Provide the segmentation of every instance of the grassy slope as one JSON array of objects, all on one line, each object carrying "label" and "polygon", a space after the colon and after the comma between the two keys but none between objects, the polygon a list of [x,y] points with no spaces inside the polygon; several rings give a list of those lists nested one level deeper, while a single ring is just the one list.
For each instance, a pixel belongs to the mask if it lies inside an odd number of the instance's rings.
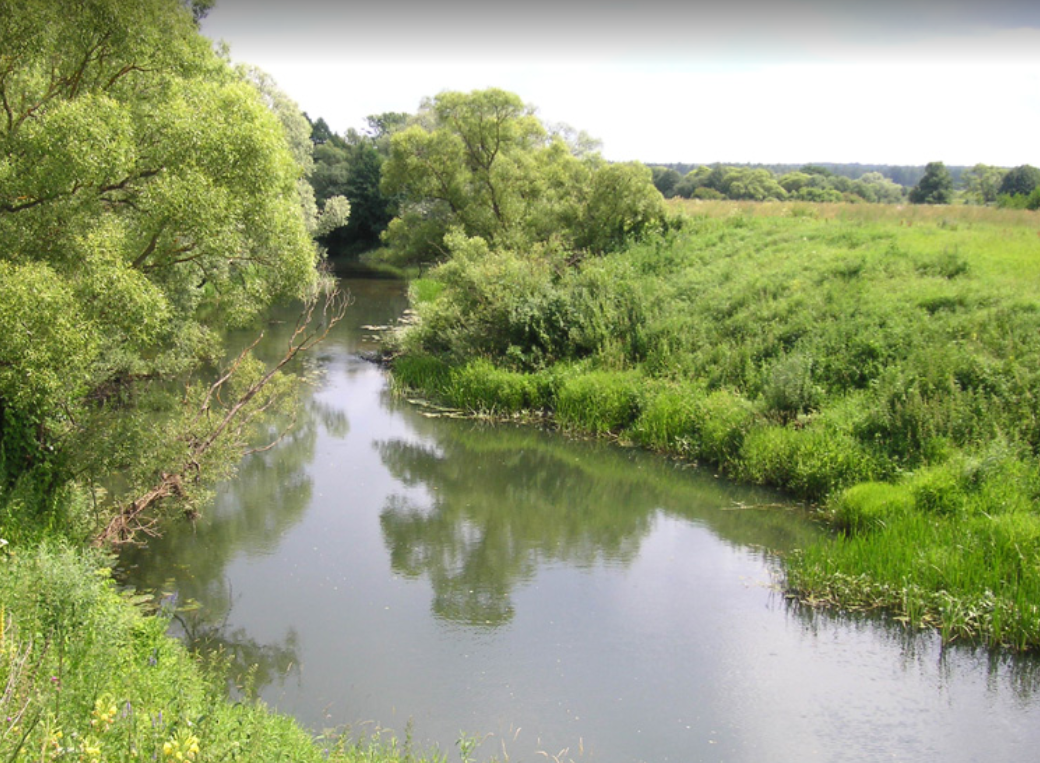
[{"label": "grassy slope", "polygon": [[807,600],[892,609],[915,624],[939,626],[948,638],[971,637],[1021,648],[1040,646],[1040,519],[1037,515],[1040,369],[1040,219],[1033,213],[986,209],[783,204],[688,204],[691,225],[667,242],[650,242],[561,275],[551,267],[532,267],[519,283],[517,257],[489,257],[443,274],[442,285],[418,284],[424,323],[409,339],[395,369],[400,384],[424,387],[457,406],[506,412],[548,407],[564,425],[634,440],[650,447],[713,462],[740,479],[778,485],[818,504],[841,532],[831,542],[805,550],[788,562],[789,586]]}]

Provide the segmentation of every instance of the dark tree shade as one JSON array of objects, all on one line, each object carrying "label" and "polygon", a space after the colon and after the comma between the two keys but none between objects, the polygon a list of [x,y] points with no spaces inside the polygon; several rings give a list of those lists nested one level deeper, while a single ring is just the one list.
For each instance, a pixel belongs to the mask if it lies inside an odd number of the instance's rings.
[{"label": "dark tree shade", "polygon": [[1028,195],[1040,185],[1040,169],[1029,165],[1021,165],[1010,170],[1005,176],[999,190],[999,194],[1018,195]]},{"label": "dark tree shade", "polygon": [[952,198],[953,188],[953,180],[949,172],[942,162],[931,162],[926,166],[924,175],[915,187],[909,192],[909,200],[916,204],[949,204]]},{"label": "dark tree shade", "polygon": [[651,168],[653,181],[655,186],[666,199],[676,195],[676,187],[683,178],[676,170],[669,168],[656,166]]}]

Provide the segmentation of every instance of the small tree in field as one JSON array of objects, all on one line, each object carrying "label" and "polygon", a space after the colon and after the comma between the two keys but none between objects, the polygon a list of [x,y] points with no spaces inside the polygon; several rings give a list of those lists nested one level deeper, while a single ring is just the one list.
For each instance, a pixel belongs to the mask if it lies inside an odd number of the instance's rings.
[{"label": "small tree in field", "polygon": [[952,199],[953,189],[953,181],[951,175],[942,162],[932,162],[926,165],[925,174],[919,182],[909,193],[909,200],[915,204],[949,204]]}]

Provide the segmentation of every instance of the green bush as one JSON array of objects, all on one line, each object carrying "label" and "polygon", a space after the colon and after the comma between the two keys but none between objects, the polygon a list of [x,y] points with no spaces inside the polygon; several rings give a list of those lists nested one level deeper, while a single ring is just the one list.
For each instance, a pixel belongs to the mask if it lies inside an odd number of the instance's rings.
[{"label": "green bush", "polygon": [[905,486],[874,482],[864,482],[848,488],[837,494],[828,507],[830,517],[837,528],[849,534],[869,532],[885,528],[892,519],[904,515],[913,508],[913,497]]},{"label": "green bush", "polygon": [[566,380],[558,392],[556,414],[561,423],[578,427],[597,434],[616,433],[629,426],[637,418],[644,377],[638,372],[592,371]]},{"label": "green bush", "polygon": [[949,515],[961,512],[966,506],[967,496],[962,483],[962,474],[955,464],[948,462],[937,466],[922,468],[912,475],[908,482],[908,486],[916,510],[929,514]]},{"label": "green bush", "polygon": [[393,363],[393,382],[399,388],[420,390],[428,394],[442,394],[446,389],[451,378],[451,368],[444,360],[431,355],[418,353],[404,355],[395,359]]},{"label": "green bush", "polygon": [[699,448],[701,421],[700,413],[705,393],[699,388],[692,385],[684,385],[677,387],[668,387],[646,396],[639,416],[630,430],[634,440],[639,444],[652,449],[676,453],[685,456],[695,456]]},{"label": "green bush", "polygon": [[813,384],[813,357],[798,353],[783,356],[773,363],[768,372],[761,393],[767,412],[777,415],[783,421],[789,420],[816,407],[821,397],[821,391]]},{"label": "green bush", "polygon": [[532,378],[525,374],[498,368],[490,360],[478,359],[453,370],[445,392],[446,401],[455,407],[484,412],[499,413],[515,413],[532,407],[534,399],[538,398]]},{"label": "green bush", "polygon": [[723,468],[732,468],[739,456],[745,436],[753,424],[755,416],[752,404],[742,396],[725,390],[719,390],[709,394],[699,405],[700,435],[698,446],[698,455]]},{"label": "green bush", "polygon": [[783,487],[804,498],[815,501],[821,500],[832,492],[876,476],[873,460],[858,442],[847,434],[823,429],[769,426],[751,430],[745,438],[740,459],[740,476],[751,481]]}]

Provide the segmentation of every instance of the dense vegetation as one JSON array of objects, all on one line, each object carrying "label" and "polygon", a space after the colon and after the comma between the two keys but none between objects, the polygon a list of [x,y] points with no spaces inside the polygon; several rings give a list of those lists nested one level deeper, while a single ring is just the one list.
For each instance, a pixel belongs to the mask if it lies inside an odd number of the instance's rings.
[{"label": "dense vegetation", "polygon": [[310,137],[313,143],[313,167],[308,178],[319,204],[326,204],[328,199],[339,196],[349,200],[350,214],[346,224],[327,231],[320,238],[331,256],[356,255],[379,246],[380,238],[393,216],[397,199],[383,193],[380,184],[383,165],[389,154],[390,135],[407,125],[408,114],[391,112],[368,117],[365,133],[350,128],[343,137],[333,133],[322,118],[312,121]]},{"label": "dense vegetation", "polygon": [[328,199],[320,215],[309,184],[310,127],[299,111],[260,71],[229,66],[195,28],[210,1],[7,0],[0,19],[0,760],[359,760],[396,758],[392,745],[313,737],[294,722],[250,700],[230,704],[220,654],[204,662],[164,635],[170,613],[147,618],[134,598],[117,592],[104,557],[85,546],[125,538],[162,520],[161,505],[193,510],[213,480],[230,473],[253,435],[266,432],[277,412],[291,405],[296,384],[274,371],[321,335],[304,323],[283,358],[269,365],[247,353],[227,361],[221,341],[226,328],[247,325],[276,302],[293,299],[338,310],[312,236],[339,226],[349,209],[343,199]]},{"label": "dense vegetation", "polygon": [[446,240],[453,256],[412,287],[421,322],[405,331],[394,367],[397,384],[422,388],[459,407],[511,415],[549,411],[560,425],[620,438],[709,464],[739,479],[779,486],[817,505],[839,532],[832,540],[789,559],[787,586],[805,600],[892,610],[917,625],[938,625],[948,638],[967,637],[1023,648],[1040,646],[1040,471],[1037,467],[1040,324],[1032,266],[1040,252],[1035,214],[973,207],[699,203],[690,205],[682,228],[595,258],[539,249],[516,252],[455,233]]}]

